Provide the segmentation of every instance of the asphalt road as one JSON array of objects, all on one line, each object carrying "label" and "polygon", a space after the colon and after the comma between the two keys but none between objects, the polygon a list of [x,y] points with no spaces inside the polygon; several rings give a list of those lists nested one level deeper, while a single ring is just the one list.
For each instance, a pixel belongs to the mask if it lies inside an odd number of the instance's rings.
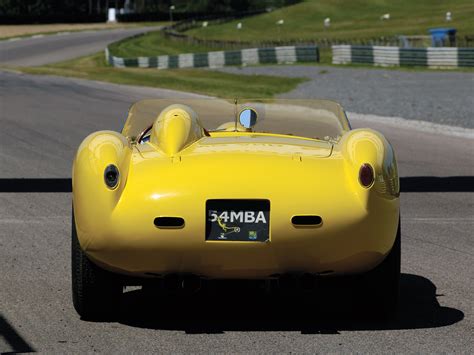
[{"label": "asphalt road", "polygon": [[[72,307],[70,285],[70,227],[71,199],[70,190],[71,163],[78,144],[88,133],[100,129],[119,130],[124,121],[127,107],[138,98],[173,96],[178,94],[170,91],[122,86],[72,79],[23,75],[0,72],[0,329],[0,351],[84,352],[89,351],[116,352],[359,352],[472,352],[474,340],[473,316],[474,208],[474,145],[472,139],[427,133],[406,128],[401,124],[364,122],[363,115],[352,121],[355,127],[368,126],[381,130],[388,138],[397,152],[402,183],[402,256],[401,305],[397,320],[390,323],[373,322],[354,317],[347,318],[338,311],[343,304],[276,300],[269,300],[256,307],[254,297],[265,297],[258,293],[245,293],[238,304],[226,298],[196,299],[147,299],[141,290],[127,290],[117,322],[99,323],[81,321]],[[359,113],[365,113],[363,105]]]},{"label": "asphalt road", "polygon": [[23,66],[37,66],[57,62],[91,54],[101,51],[110,43],[137,34],[157,29],[157,27],[146,27],[142,28],[134,28],[96,31],[89,31],[73,32],[68,34],[48,35],[38,38],[26,38],[15,41],[4,40],[0,42],[0,65]]},{"label": "asphalt road", "polygon": [[387,116],[396,116],[414,120],[419,120],[441,124],[470,128],[474,128],[474,73],[470,72],[427,71],[399,70],[325,66],[301,65],[273,65],[271,66],[241,67],[226,67],[218,70],[243,75],[250,75],[258,74],[288,77],[306,77],[308,81],[300,85],[294,90],[281,96],[289,98],[323,98],[330,99],[340,102],[348,111]]}]

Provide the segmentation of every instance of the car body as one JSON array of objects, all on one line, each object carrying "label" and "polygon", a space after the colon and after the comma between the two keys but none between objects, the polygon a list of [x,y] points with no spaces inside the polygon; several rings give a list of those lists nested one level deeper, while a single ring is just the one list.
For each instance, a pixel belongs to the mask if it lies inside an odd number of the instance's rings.
[{"label": "car body", "polygon": [[395,155],[391,146],[382,134],[370,129],[352,129],[342,108],[336,103],[323,100],[251,100],[190,99],[186,100],[143,100],[132,106],[122,132],[102,131],[90,134],[79,147],[73,164],[73,227],[78,251],[84,260],[102,272],[146,279],[163,278],[169,275],[192,275],[200,279],[275,279],[290,274],[333,276],[368,273],[381,266],[393,251],[399,234],[399,183]]}]

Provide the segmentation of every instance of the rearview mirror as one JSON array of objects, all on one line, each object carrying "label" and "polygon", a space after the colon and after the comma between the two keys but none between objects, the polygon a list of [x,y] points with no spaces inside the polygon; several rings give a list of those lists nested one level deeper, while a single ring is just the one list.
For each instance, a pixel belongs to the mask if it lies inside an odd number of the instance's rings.
[{"label": "rearview mirror", "polygon": [[253,127],[257,122],[257,112],[253,109],[249,108],[245,108],[240,112],[239,117],[239,121],[241,125],[248,129]]}]

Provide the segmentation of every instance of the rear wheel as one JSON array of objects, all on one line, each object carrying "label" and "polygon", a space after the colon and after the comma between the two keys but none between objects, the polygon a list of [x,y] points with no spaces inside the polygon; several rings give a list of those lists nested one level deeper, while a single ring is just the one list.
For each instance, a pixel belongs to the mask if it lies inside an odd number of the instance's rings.
[{"label": "rear wheel", "polygon": [[361,285],[361,292],[359,293],[363,307],[364,312],[372,318],[388,320],[395,318],[397,313],[399,296],[400,267],[401,251],[401,240],[400,219],[396,237],[393,247],[382,263],[378,265],[375,269],[362,276]]},{"label": "rear wheel", "polygon": [[74,307],[79,315],[84,319],[95,320],[99,319],[104,320],[111,319],[118,309],[122,292],[122,286],[115,274],[102,269],[90,261],[79,244],[75,223],[74,212],[72,215],[72,235],[71,262],[72,270],[72,294]]}]

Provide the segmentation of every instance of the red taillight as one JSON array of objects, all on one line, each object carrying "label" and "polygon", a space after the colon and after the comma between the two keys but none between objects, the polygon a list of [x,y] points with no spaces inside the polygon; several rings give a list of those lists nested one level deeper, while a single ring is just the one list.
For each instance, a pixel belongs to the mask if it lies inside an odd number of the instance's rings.
[{"label": "red taillight", "polygon": [[359,171],[359,181],[362,186],[367,188],[371,186],[374,182],[374,173],[373,169],[371,165],[366,163],[362,165]]}]

